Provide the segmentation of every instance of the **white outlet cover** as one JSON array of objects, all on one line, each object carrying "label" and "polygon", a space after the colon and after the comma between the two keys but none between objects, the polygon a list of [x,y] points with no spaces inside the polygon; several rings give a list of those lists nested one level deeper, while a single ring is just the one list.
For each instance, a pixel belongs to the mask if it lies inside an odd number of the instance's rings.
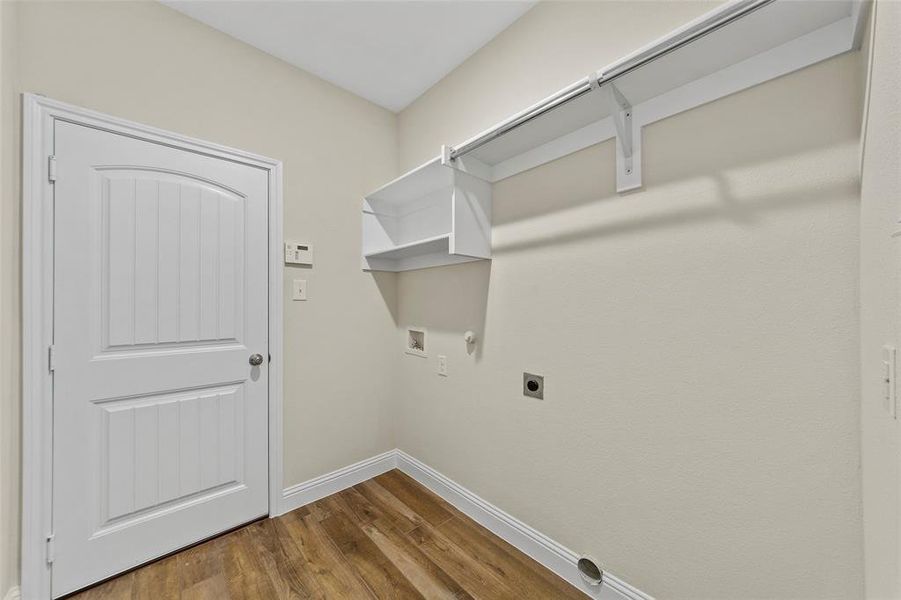
[{"label": "white outlet cover", "polygon": [[292,287],[292,300],[297,301],[307,301],[307,280],[294,279]]},{"label": "white outlet cover", "polygon": [[896,368],[896,350],[893,346],[885,345],[882,350],[883,403],[886,411],[891,418],[897,419]]},{"label": "white outlet cover", "polygon": [[447,367],[447,359],[446,355],[437,355],[438,363],[438,367],[437,371],[438,375],[446,377],[448,376]]}]

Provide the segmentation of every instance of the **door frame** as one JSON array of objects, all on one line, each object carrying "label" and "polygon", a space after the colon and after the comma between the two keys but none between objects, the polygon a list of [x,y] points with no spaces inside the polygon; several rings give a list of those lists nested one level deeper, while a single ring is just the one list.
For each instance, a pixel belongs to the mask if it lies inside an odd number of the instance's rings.
[{"label": "door frame", "polygon": [[51,598],[51,567],[48,561],[52,548],[52,404],[53,382],[49,367],[49,349],[53,338],[53,185],[50,180],[50,157],[53,153],[54,122],[61,120],[268,170],[269,190],[268,240],[269,282],[268,304],[269,312],[268,338],[270,351],[268,403],[268,488],[270,517],[282,513],[283,461],[283,328],[283,273],[281,260],[283,239],[283,167],[281,161],[133,122],[26,92],[23,96],[22,245],[22,465],[21,591],[23,599]]}]

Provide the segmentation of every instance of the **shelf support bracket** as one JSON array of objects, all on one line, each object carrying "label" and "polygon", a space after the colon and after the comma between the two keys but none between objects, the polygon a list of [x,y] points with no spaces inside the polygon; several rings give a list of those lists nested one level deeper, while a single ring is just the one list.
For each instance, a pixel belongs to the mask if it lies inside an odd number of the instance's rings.
[{"label": "shelf support bracket", "polygon": [[606,87],[609,91],[609,101],[613,107],[612,115],[616,129],[618,138],[622,147],[624,159],[627,163],[627,166],[631,171],[633,150],[632,139],[632,107],[627,100],[618,89],[614,83],[608,83]]},{"label": "shelf support bracket", "polygon": [[616,131],[617,173],[617,192],[624,192],[641,187],[641,129],[637,122],[634,109],[626,98],[612,81],[601,85],[596,77],[591,78],[592,87],[598,89],[602,87],[606,88],[607,101],[611,109],[611,117]]}]

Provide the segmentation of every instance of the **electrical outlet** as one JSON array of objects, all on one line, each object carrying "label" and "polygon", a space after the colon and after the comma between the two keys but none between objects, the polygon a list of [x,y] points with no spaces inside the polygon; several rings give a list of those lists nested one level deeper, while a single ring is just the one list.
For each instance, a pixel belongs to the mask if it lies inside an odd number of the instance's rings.
[{"label": "electrical outlet", "polygon": [[448,377],[447,366],[447,359],[446,355],[438,355],[437,360],[438,358],[438,363],[437,374],[440,376]]},{"label": "electrical outlet", "polygon": [[293,279],[292,296],[292,300],[297,301],[303,301],[307,300],[307,280]]}]

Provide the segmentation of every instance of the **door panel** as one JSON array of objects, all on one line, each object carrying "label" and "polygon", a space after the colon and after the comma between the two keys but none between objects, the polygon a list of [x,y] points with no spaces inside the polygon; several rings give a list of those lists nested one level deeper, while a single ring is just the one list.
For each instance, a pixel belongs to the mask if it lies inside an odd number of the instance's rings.
[{"label": "door panel", "polygon": [[101,497],[101,530],[111,526],[121,527],[123,523],[189,500],[197,495],[227,486],[241,485],[242,465],[237,459],[242,456],[243,408],[243,389],[237,385],[222,388],[102,402],[100,407],[102,451],[100,469],[104,493]]},{"label": "door panel", "polygon": [[102,287],[107,344],[103,350],[135,348],[150,345],[239,340],[243,327],[243,298],[237,291],[243,288],[243,256],[244,219],[240,210],[244,199],[231,192],[211,188],[180,175],[110,168],[99,173],[102,197],[103,239],[102,259],[104,263]]},{"label": "door panel", "polygon": [[268,513],[268,368],[248,364],[250,354],[268,355],[268,171],[257,168],[58,120],[54,138],[56,159],[54,259],[54,477],[53,512],[56,555],[53,565],[53,595],[59,596]]}]

